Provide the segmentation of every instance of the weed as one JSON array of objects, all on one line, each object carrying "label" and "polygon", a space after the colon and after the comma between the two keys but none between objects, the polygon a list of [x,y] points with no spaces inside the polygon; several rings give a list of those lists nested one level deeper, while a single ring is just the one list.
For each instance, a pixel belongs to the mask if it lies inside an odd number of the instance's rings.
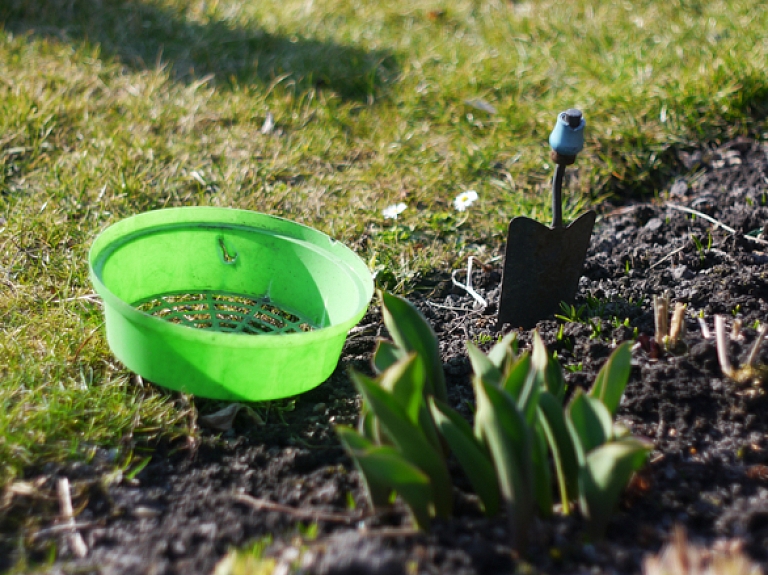
[{"label": "weed", "polygon": [[588,299],[587,303],[582,305],[577,308],[574,305],[561,302],[561,310],[563,313],[554,315],[556,318],[568,323],[578,323],[586,325],[591,328],[590,339],[596,338],[602,336],[602,323],[599,317],[594,317],[604,311],[603,303],[595,299]]},{"label": "weed", "polygon": [[566,304],[565,302],[561,302],[561,309],[562,313],[554,315],[556,318],[568,323],[583,323],[587,309],[587,305],[582,305],[577,308],[572,304]]},{"label": "weed", "polygon": [[574,344],[573,340],[569,337],[565,335],[565,324],[560,324],[556,338],[557,343],[564,349],[572,352],[574,348]]},{"label": "weed", "polygon": [[583,366],[583,362],[577,362],[579,363],[563,366],[565,367],[562,368],[571,373],[575,373],[582,372],[584,368]]},{"label": "weed", "polygon": [[277,561],[273,558],[265,558],[264,554],[267,549],[272,543],[272,536],[268,534],[246,548],[231,551],[222,559],[217,564],[214,571],[214,575],[268,575],[274,572],[277,566]]},{"label": "weed", "polygon": [[493,342],[495,338],[489,334],[485,333],[480,333],[475,336],[473,340],[474,344],[479,346],[487,344]]},{"label": "weed", "polygon": [[630,320],[628,317],[621,321],[620,321],[618,316],[613,316],[611,324],[614,329],[624,328],[633,330],[632,339],[637,339],[639,332],[637,327],[632,328]]},{"label": "weed", "polygon": [[706,248],[697,235],[691,234],[691,239],[695,247],[699,257],[700,262],[703,264],[706,259],[707,253],[711,250],[713,242],[713,238],[712,234],[708,230],[707,237]]},{"label": "weed", "polygon": [[317,539],[319,532],[319,526],[317,522],[312,522],[307,524],[298,523],[297,530],[304,540],[311,541]]}]

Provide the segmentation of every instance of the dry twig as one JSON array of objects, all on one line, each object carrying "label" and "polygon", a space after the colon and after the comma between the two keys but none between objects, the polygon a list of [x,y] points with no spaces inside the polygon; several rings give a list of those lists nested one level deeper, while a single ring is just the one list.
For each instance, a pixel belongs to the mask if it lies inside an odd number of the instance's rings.
[{"label": "dry twig", "polygon": [[460,282],[456,279],[457,269],[451,275],[451,280],[453,284],[460,288],[465,290],[482,308],[486,308],[488,304],[486,300],[482,296],[476,292],[472,286],[472,280],[473,262],[474,256],[469,256],[468,261],[466,285]]},{"label": "dry twig", "polygon": [[730,379],[741,385],[746,385],[750,384],[758,386],[768,380],[768,366],[757,363],[759,349],[768,331],[768,324],[761,326],[758,335],[748,356],[745,365],[739,368],[734,368],[728,355],[728,345],[729,341],[725,325],[725,317],[721,315],[715,315],[715,336],[718,359],[723,374]]},{"label": "dry twig", "polygon": [[653,264],[649,266],[649,270],[654,268],[673,257],[678,253],[684,250],[688,245],[684,245],[674,250]]},{"label": "dry twig", "polygon": [[[669,208],[695,215],[722,228],[729,233],[736,234],[737,230],[728,226],[720,221],[699,211],[689,208],[670,203],[666,203],[665,206]],[[742,236],[748,240],[764,245],[768,245],[768,241],[764,240],[760,238],[747,235]]]},{"label": "dry twig", "polygon": [[704,318],[700,317],[698,319],[703,339],[711,339],[712,335],[710,330]]},{"label": "dry twig", "polygon": [[88,553],[88,549],[81,535],[77,529],[77,525],[75,522],[71,498],[70,487],[69,480],[65,477],[58,480],[57,487],[59,501],[61,514],[65,526],[68,527],[69,535],[69,541],[73,554],[78,558],[82,558],[86,557]]},{"label": "dry twig", "polygon": [[655,339],[658,344],[668,351],[674,353],[683,351],[685,347],[684,340],[686,333],[685,314],[687,306],[679,302],[675,303],[675,307],[670,324],[669,315],[670,296],[668,292],[661,296],[654,296],[653,301],[655,325]]},{"label": "dry twig", "polygon": [[246,494],[236,494],[233,499],[256,510],[264,510],[277,512],[292,516],[300,520],[321,521],[349,524],[357,522],[364,518],[363,514],[359,513],[353,514],[347,514],[326,512],[315,509],[310,509],[296,508],[271,501],[263,499],[256,498]]},{"label": "dry twig", "polygon": [[669,334],[668,322],[669,296],[666,292],[663,296],[654,296],[653,299],[654,317],[655,323],[655,340],[661,345],[665,339]]},{"label": "dry twig", "polygon": [[744,554],[742,541],[735,540],[719,542],[721,548],[705,549],[689,542],[684,527],[676,526],[671,536],[671,540],[658,555],[647,557],[643,564],[643,575],[708,575],[719,574],[760,575],[761,569]]}]

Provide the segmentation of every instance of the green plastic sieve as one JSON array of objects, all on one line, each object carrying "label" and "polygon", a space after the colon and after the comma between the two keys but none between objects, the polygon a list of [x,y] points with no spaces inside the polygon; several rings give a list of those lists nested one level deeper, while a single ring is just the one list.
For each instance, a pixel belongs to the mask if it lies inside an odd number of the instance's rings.
[{"label": "green plastic sieve", "polygon": [[91,282],[103,300],[108,343],[115,356],[132,371],[161,386],[208,398],[255,401],[282,398],[305,392],[326,380],[336,367],[348,331],[363,317],[373,293],[373,280],[366,266],[349,248],[318,231],[287,220],[254,212],[223,208],[189,207],[158,210],[137,215],[108,227],[94,240],[89,257]]}]

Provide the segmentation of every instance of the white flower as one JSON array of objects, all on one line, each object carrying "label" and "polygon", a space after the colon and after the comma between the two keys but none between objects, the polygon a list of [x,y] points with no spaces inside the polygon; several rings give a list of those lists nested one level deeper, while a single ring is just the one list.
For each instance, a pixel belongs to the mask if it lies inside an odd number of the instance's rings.
[{"label": "white flower", "polygon": [[397,219],[399,214],[406,210],[408,206],[404,203],[399,203],[392,205],[388,206],[382,211],[384,219]]},{"label": "white flower", "polygon": [[466,190],[468,191],[461,192],[455,199],[453,203],[456,210],[462,213],[478,199],[478,193],[474,190]]}]

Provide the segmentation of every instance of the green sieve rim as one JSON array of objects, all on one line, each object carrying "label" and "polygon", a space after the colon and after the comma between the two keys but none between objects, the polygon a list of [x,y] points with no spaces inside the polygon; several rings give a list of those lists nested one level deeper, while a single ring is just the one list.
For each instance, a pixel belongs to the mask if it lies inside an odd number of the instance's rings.
[{"label": "green sieve rim", "polygon": [[[373,279],[365,263],[351,250],[342,243],[313,228],[279,217],[241,209],[210,207],[178,207],[145,212],[114,223],[102,231],[92,244],[89,254],[90,279],[105,305],[129,320],[144,325],[158,335],[171,338],[192,339],[215,346],[252,348],[255,339],[259,340],[258,346],[279,348],[293,344],[309,345],[316,341],[320,342],[346,332],[363,317],[374,291]],[[117,296],[101,279],[101,271],[105,261],[122,245],[140,237],[175,229],[186,229],[195,225],[220,230],[252,230],[261,234],[273,235],[282,241],[298,243],[324,257],[337,261],[347,271],[348,279],[357,285],[359,300],[355,310],[345,319],[335,323],[316,326],[310,331],[280,333],[272,337],[255,338],[244,333],[191,328],[187,325],[167,321],[146,312]]]}]

